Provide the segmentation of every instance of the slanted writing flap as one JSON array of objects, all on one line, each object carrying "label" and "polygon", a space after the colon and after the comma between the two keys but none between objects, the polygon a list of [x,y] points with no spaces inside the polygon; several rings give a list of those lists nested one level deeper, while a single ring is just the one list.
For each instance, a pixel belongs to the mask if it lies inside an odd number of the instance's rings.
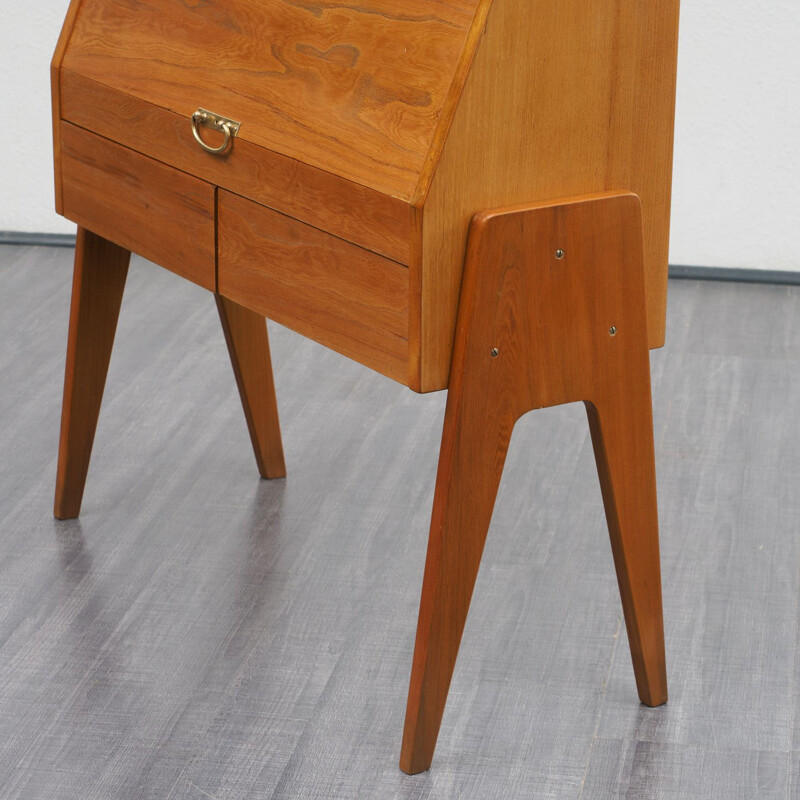
[{"label": "slanted writing flap", "polygon": [[480,0],[134,0],[83,0],[62,67],[190,118],[199,106],[241,122],[240,138],[398,198],[412,199],[433,140]]}]

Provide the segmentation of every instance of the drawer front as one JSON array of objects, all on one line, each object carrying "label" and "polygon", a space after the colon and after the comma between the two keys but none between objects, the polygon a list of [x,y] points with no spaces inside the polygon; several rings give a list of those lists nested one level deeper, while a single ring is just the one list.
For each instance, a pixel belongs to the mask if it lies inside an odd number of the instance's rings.
[{"label": "drawer front", "polygon": [[409,288],[408,269],[390,260],[221,189],[218,198],[218,230],[219,242],[218,287],[221,294],[404,384],[408,384],[408,318]]},{"label": "drawer front", "polygon": [[61,150],[62,206],[64,216],[80,225],[212,291],[215,287],[215,190],[213,186],[67,123],[60,124]]},{"label": "drawer front", "polygon": [[[60,77],[60,112],[63,119],[204,180],[231,191],[404,264],[411,263],[415,210],[406,202],[252,143],[241,136],[234,140],[231,150],[222,157],[205,152],[193,138],[190,117],[135,97],[63,68]],[[214,146],[223,140],[220,134],[205,130],[203,136]],[[198,106],[206,103],[201,86],[196,93]],[[225,113],[225,108],[211,108],[214,112]]]}]

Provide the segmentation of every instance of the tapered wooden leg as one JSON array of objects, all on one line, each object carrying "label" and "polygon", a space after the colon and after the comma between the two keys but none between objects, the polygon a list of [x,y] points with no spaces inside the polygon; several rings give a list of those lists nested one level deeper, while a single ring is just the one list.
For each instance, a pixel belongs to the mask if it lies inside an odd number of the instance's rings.
[{"label": "tapered wooden leg", "polygon": [[103,392],[129,264],[130,252],[84,229],[79,227],[77,233],[63,400],[54,510],[54,515],[60,519],[74,518],[79,514]]},{"label": "tapered wooden leg", "polygon": [[532,409],[583,400],[587,406],[640,696],[649,706],[666,702],[666,693],[649,364],[645,307],[641,209],[638,197],[623,192],[490,212],[472,220],[450,377],[448,397],[400,764],[404,771],[416,774],[430,765],[513,426],[519,416]]},{"label": "tapered wooden leg", "polygon": [[629,384],[626,392],[620,392],[616,398],[586,404],[624,614],[639,697],[647,706],[657,706],[667,702],[667,684],[664,639],[652,418],[649,381],[641,380],[638,386]]},{"label": "tapered wooden leg", "polygon": [[259,471],[263,478],[280,478],[286,475],[266,323],[265,318],[217,294],[216,301],[247,423]]},{"label": "tapered wooden leg", "polygon": [[451,388],[448,398],[433,509],[400,764],[402,770],[410,774],[427,770],[430,766],[499,485],[515,417],[506,410],[496,407],[495,398],[480,381],[471,376]]}]

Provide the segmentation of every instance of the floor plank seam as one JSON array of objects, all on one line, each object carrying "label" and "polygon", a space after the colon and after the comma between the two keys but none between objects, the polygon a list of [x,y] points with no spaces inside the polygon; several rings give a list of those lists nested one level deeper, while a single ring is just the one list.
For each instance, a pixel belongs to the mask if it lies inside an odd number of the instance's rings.
[{"label": "floor plank seam", "polygon": [[594,746],[598,738],[598,733],[603,712],[608,687],[612,671],[621,634],[622,622],[622,614],[618,614],[617,630],[614,635],[614,641],[608,667],[601,688],[601,695],[596,716],[595,724],[590,744],[583,776],[581,780],[580,791],[577,800],[582,800],[586,781],[588,777]]},{"label": "floor plank seam", "polygon": [[[794,733],[796,724],[797,694],[797,688],[795,684],[794,691],[795,696],[790,704],[791,711],[789,721],[789,738],[786,765],[787,778],[786,783],[786,800],[794,800],[793,795],[792,777],[793,769],[793,759],[795,750]],[[800,665],[798,657],[798,634],[800,630],[800,561],[799,559],[796,572],[795,622],[792,651],[793,655],[791,662],[793,675],[797,675],[800,671]]]}]

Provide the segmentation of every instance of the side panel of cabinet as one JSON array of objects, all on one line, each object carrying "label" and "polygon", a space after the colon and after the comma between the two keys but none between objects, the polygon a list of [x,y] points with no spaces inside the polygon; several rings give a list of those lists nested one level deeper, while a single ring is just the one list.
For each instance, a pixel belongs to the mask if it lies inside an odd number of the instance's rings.
[{"label": "side panel of cabinet", "polygon": [[651,348],[664,342],[678,21],[678,0],[616,0],[494,0],[440,159],[425,194],[420,295],[420,340],[421,390],[430,391],[447,385],[469,221],[476,212],[511,205],[613,190],[632,191],[641,197],[643,211],[648,335]]},{"label": "side panel of cabinet", "polygon": [[82,0],[71,0],[65,18],[50,65],[52,127],[53,139],[55,208],[58,214],[63,214],[60,154],[61,143],[60,138],[61,108],[61,66],[75,23]]}]

